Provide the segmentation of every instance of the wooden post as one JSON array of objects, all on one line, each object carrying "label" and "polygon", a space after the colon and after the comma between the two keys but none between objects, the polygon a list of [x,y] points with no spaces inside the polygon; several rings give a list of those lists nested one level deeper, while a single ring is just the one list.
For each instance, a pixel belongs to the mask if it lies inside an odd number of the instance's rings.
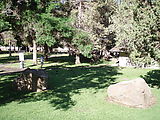
[{"label": "wooden post", "polygon": [[36,42],[37,41],[33,40],[33,64],[36,65],[37,65],[37,47]]}]

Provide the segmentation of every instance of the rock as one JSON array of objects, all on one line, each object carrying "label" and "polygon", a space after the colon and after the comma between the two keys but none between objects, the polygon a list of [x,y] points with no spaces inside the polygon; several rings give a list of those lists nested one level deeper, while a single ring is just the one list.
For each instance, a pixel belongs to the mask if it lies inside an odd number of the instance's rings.
[{"label": "rock", "polygon": [[107,91],[108,93],[108,99],[109,101],[118,103],[132,107],[142,108],[146,108],[152,105],[155,101],[155,100],[148,85],[147,84],[144,79],[140,78],[132,80],[128,81],[125,81],[109,86]]},{"label": "rock", "polygon": [[47,89],[47,83],[48,77],[47,73],[43,70],[39,69],[27,69],[14,81],[14,85],[18,91],[29,91],[38,92],[43,91]]}]

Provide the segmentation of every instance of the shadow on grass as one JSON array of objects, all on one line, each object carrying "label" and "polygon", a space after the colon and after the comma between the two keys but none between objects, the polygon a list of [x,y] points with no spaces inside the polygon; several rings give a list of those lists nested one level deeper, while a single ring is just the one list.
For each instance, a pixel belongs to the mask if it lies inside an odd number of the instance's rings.
[{"label": "shadow on grass", "polygon": [[160,86],[160,70],[151,70],[153,71],[149,71],[146,75],[142,76],[141,76],[144,80],[145,78],[145,80],[149,85],[151,87],[157,87],[159,90]]},{"label": "shadow on grass", "polygon": [[69,65],[73,65],[74,63],[74,58],[75,60],[74,56],[60,56],[56,57],[52,57],[48,58],[48,62],[51,63],[51,62],[55,62],[58,63],[56,62],[61,63],[67,62]]},{"label": "shadow on grass", "polygon": [[[75,56],[74,55],[72,56],[57,56],[55,57],[51,56],[48,60],[48,62],[53,62],[64,63],[65,62],[69,64],[70,65],[74,65],[75,63]],[[82,63],[91,63],[92,62],[91,59],[87,58],[83,56],[80,56],[80,59]],[[66,55],[67,55],[67,54],[66,53]],[[97,62],[97,64],[98,64],[98,63]]]},{"label": "shadow on grass", "polygon": [[0,105],[3,105],[12,101],[18,100],[19,103],[34,102],[42,100],[46,100],[56,109],[61,109],[66,110],[75,105],[77,101],[72,100],[72,96],[75,94],[81,94],[82,90],[88,89],[92,89],[95,93],[96,92],[101,89],[106,88],[111,84],[115,83],[116,75],[119,75],[118,70],[116,67],[103,66],[99,67],[79,67],[69,68],[61,66],[56,66],[54,67],[47,67],[46,70],[48,72],[49,76],[48,87],[49,85],[49,90],[47,91],[36,93],[30,93],[26,94],[26,93],[21,94],[21,93],[18,94],[10,89],[11,87],[11,81],[9,81],[15,77],[16,76],[11,76],[7,77],[3,80],[1,80],[0,87],[0,96],[1,94],[0,102],[1,100]]},{"label": "shadow on grass", "polygon": [[9,56],[5,57],[0,57],[0,64],[10,63],[14,63],[19,62],[19,60],[18,56],[14,56],[8,57]]},{"label": "shadow on grass", "polygon": [[17,92],[13,90],[13,83],[12,81],[19,75],[17,74],[14,74],[10,75],[0,76],[0,106],[5,105],[6,105],[6,104],[21,98],[24,98],[24,94],[27,94],[23,92],[24,93],[20,92]]},{"label": "shadow on grass", "polygon": [[4,70],[0,70],[0,74],[2,72],[4,72]]}]

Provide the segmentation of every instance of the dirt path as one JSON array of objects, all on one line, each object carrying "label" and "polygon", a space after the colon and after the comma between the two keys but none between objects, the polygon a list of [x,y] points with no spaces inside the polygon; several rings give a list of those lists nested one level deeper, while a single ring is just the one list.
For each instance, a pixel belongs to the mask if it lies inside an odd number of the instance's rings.
[{"label": "dirt path", "polygon": [[[18,68],[9,67],[8,68],[9,64],[0,64],[0,75],[5,75],[9,74],[18,73],[23,71],[27,68],[22,69]],[[7,67],[6,68],[6,66],[7,66]]]}]

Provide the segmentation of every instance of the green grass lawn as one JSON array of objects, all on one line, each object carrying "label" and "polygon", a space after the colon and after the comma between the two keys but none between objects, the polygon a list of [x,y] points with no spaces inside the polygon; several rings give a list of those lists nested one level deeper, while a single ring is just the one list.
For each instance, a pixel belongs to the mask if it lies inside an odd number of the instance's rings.
[{"label": "green grass lawn", "polygon": [[[0,54],[0,64],[6,64],[10,63],[15,64],[16,67],[16,62],[18,65],[19,61],[19,54],[17,53],[12,53],[12,55],[13,56],[9,57],[9,54]],[[31,61],[32,57],[32,53],[24,53],[24,56],[25,60],[29,60],[30,59]],[[37,56],[38,56],[38,59],[41,55],[41,54],[40,52]],[[28,62],[27,63],[28,65]],[[30,64],[30,63],[29,62],[29,64]]]},{"label": "green grass lawn", "polygon": [[[48,72],[49,76],[49,82],[48,80],[49,89],[48,91],[37,93],[23,93],[17,92],[13,90],[12,82],[17,76],[17,74],[11,75],[0,76],[0,120],[160,120],[160,90],[158,89],[159,85],[160,85],[158,81],[160,77],[160,70],[142,69],[126,68],[122,68],[100,65],[92,65],[85,63],[78,66],[73,65],[72,60],[65,55],[63,60],[58,56],[51,58],[44,68]],[[144,77],[151,86],[157,86],[151,89],[153,93],[156,98],[156,104],[150,108],[146,109],[140,109],[125,107],[121,105],[114,104],[107,101],[107,87],[112,84],[116,83],[120,81],[133,79],[138,77]]]},{"label": "green grass lawn", "polygon": [[[83,63],[79,65],[74,65],[75,58],[73,57],[71,57],[67,54],[51,54],[51,56],[48,61],[44,62],[43,68],[45,68],[51,66],[59,66],[68,67],[85,66],[98,66],[103,65],[110,64],[110,62],[103,61],[99,61],[101,62],[95,64],[89,63],[88,63],[85,61],[83,61]],[[8,54],[0,54],[0,64],[6,64],[5,68],[6,67],[15,68],[19,68],[20,66],[18,53],[12,53],[12,56],[10,57],[8,57]],[[32,53],[25,53],[24,55],[25,59],[24,64],[25,68],[29,68],[38,69],[41,67],[40,62],[40,57],[42,53],[39,53],[37,57],[38,64],[37,66],[33,65],[32,57]]]}]

